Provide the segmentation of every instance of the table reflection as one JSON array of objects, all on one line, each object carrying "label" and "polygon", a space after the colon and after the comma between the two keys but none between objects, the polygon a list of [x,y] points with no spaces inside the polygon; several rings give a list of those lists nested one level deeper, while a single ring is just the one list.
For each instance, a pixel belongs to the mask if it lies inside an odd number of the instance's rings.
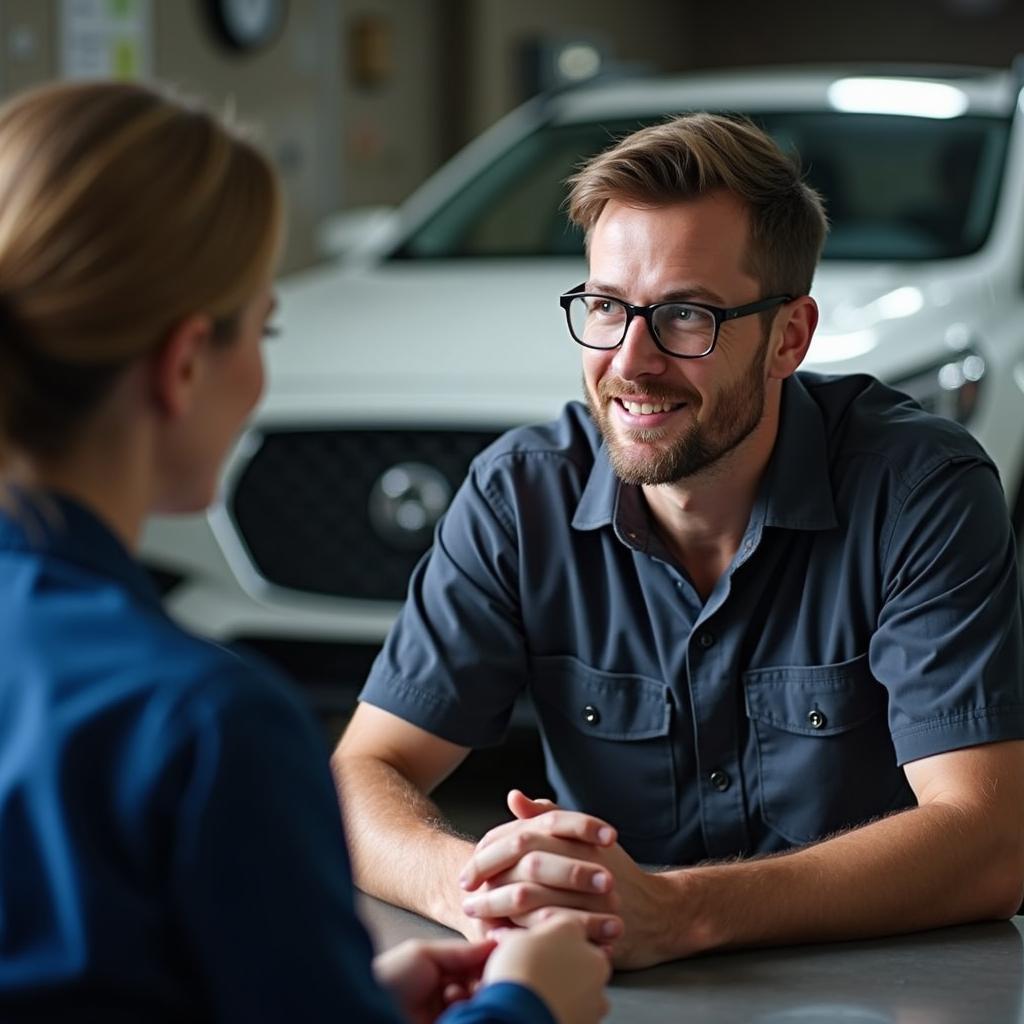
[{"label": "table reflection", "polygon": [[659,1012],[669,1019],[716,1024],[720,1022],[762,1024],[1001,1024],[1020,1021],[1024,988],[1024,944],[1018,927],[1024,920],[961,927],[889,939],[722,954],[666,965],[636,974],[616,975],[613,987],[614,1020],[656,1020]]},{"label": "table reflection", "polygon": [[[711,955],[615,976],[609,988],[612,1024],[679,1021],[697,1024],[984,1024],[1018,1024],[1022,1016],[1024,985],[1024,917],[1012,921],[974,925],[886,939]],[[359,908],[380,950],[407,938],[451,936],[446,928],[362,895]]]}]

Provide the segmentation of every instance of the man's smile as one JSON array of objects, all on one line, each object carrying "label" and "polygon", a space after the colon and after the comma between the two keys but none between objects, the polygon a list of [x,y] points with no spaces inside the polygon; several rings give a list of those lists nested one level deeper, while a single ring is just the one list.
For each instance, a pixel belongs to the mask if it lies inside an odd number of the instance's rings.
[{"label": "man's smile", "polygon": [[657,427],[667,422],[673,414],[686,407],[688,403],[684,401],[672,401],[644,396],[619,396],[612,399],[619,421],[632,428],[642,427],[648,429]]}]

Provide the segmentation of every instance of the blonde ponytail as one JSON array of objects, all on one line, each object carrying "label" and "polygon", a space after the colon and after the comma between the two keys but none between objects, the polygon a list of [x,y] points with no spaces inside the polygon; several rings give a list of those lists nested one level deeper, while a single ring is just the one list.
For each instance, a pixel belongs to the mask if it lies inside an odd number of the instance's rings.
[{"label": "blonde ponytail", "polygon": [[160,344],[174,324],[194,311],[230,325],[272,267],[279,246],[283,215],[280,185],[271,165],[252,143],[201,108],[140,85],[104,82],[55,84],[22,95],[0,108],[0,458],[12,446],[34,455],[52,455],[68,444],[78,423],[99,402],[124,367]]}]

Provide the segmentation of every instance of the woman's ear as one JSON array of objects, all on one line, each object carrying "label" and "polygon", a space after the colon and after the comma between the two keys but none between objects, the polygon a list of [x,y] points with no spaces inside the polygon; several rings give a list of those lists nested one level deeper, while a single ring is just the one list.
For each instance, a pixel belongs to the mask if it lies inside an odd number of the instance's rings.
[{"label": "woman's ear", "polygon": [[782,380],[789,377],[797,370],[805,357],[818,322],[818,308],[815,301],[809,296],[801,296],[782,307],[773,324],[771,346],[767,367],[769,378]]},{"label": "woman's ear", "polygon": [[207,315],[194,314],[183,319],[174,326],[151,357],[151,393],[160,414],[171,419],[179,419],[191,409],[203,366],[203,359],[208,347],[212,332],[212,321]]}]

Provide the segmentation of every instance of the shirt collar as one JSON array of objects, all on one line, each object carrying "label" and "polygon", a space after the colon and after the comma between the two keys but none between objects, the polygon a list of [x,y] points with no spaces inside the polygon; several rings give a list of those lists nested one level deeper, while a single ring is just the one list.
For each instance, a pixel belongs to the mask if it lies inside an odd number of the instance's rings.
[{"label": "shirt collar", "polygon": [[79,565],[121,584],[139,600],[156,608],[161,608],[159,595],[148,575],[112,531],[93,513],[84,506],[60,494],[31,495],[9,487],[0,503],[0,551],[22,551],[60,559]]},{"label": "shirt collar", "polygon": [[779,430],[762,489],[766,500],[764,525],[799,530],[827,530],[838,526],[833,497],[827,440],[821,411],[801,380],[794,374],[783,383]]},{"label": "shirt collar", "polygon": [[576,508],[571,525],[578,530],[591,530],[609,525],[614,519],[615,508],[618,502],[621,483],[615,474],[608,459],[606,447],[602,441],[595,453],[595,459],[582,494]]},{"label": "shirt collar", "polygon": [[[800,379],[795,374],[783,383],[779,431],[757,503],[764,506],[764,525],[793,529],[812,530],[832,529],[837,525],[824,425],[820,411]],[[595,460],[572,520],[572,526],[579,530],[593,530],[613,524],[620,539],[632,547],[646,551],[649,519],[640,487],[622,484],[614,473],[603,442],[595,453]]]}]

